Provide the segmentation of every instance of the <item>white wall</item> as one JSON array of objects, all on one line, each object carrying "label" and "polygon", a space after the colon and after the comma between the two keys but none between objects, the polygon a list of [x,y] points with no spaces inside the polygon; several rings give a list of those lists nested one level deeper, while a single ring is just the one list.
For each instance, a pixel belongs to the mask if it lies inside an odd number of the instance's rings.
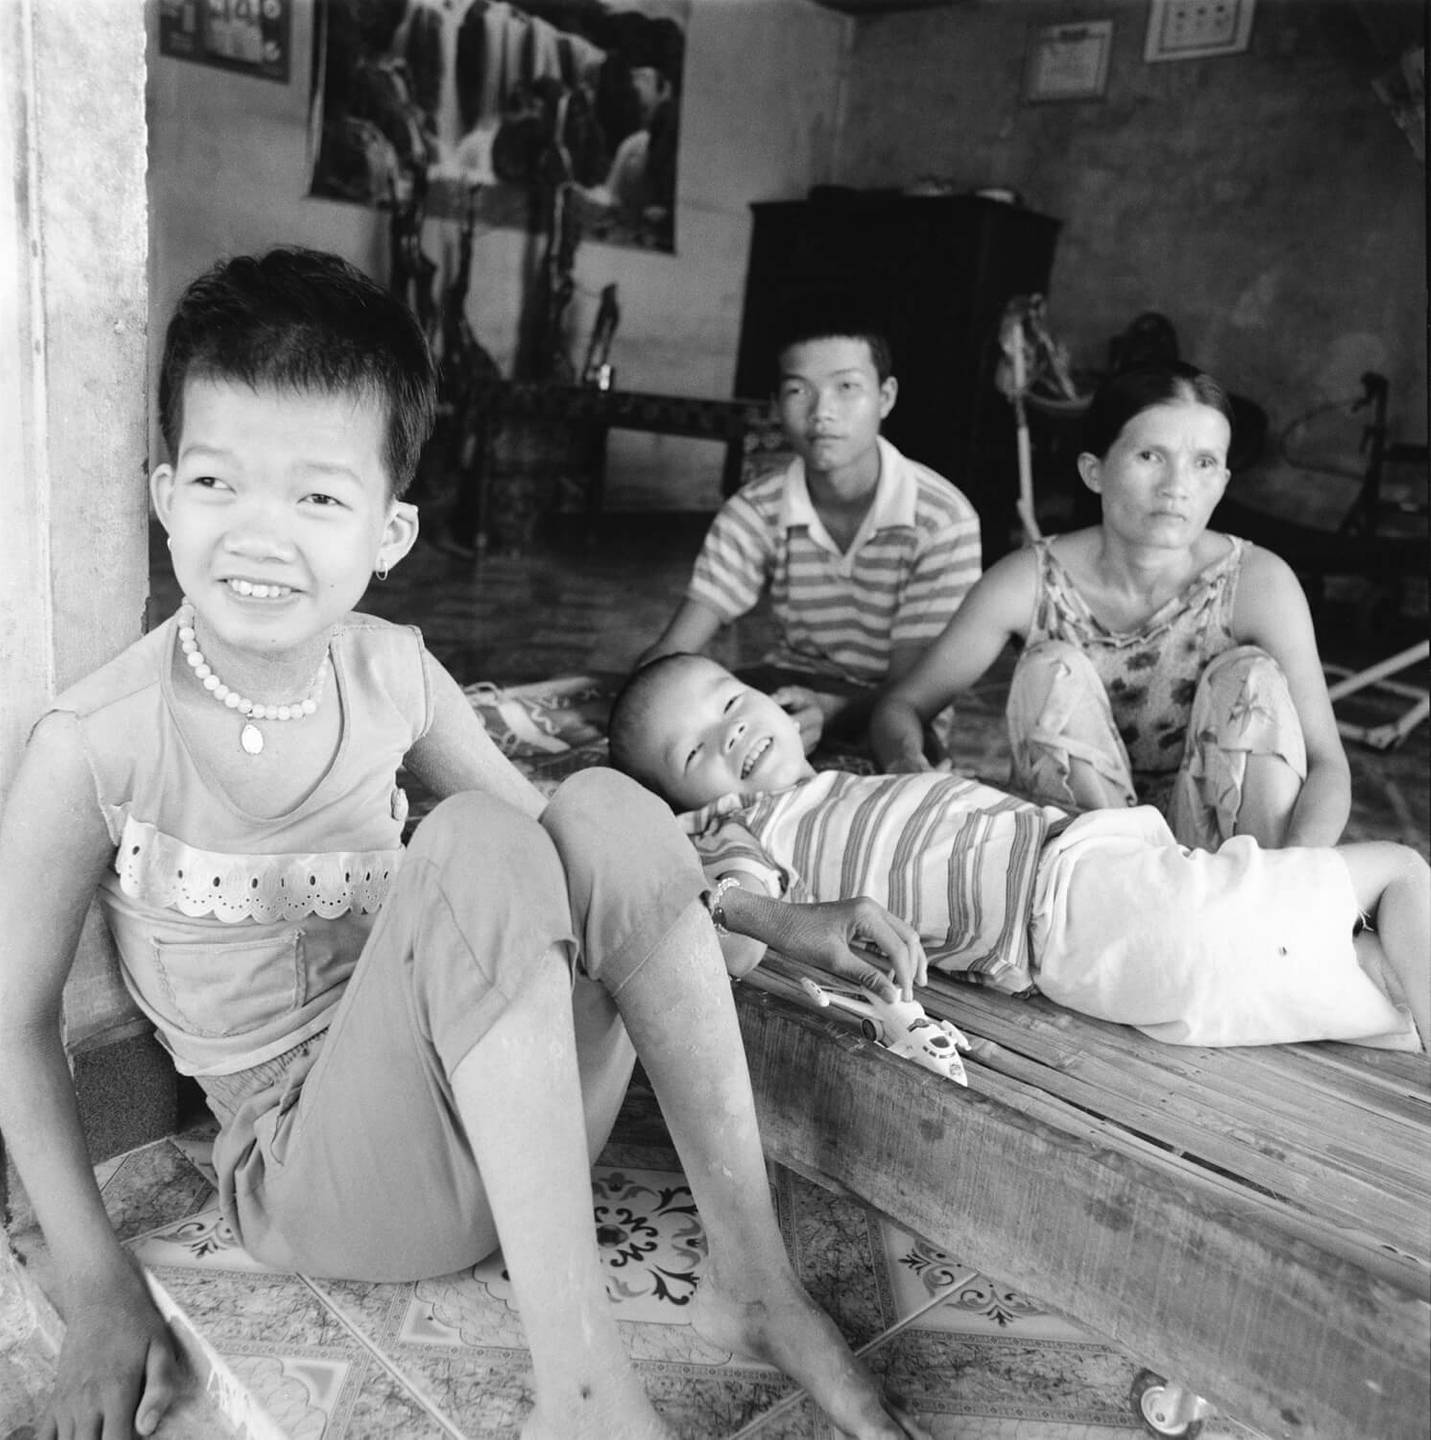
[{"label": "white wall", "polygon": [[[619,385],[673,394],[731,395],[753,200],[796,197],[831,177],[850,21],[807,0],[692,0],[684,72],[675,256],[586,243],[578,250],[571,317],[579,363],[602,285],[617,283],[622,316],[612,353]],[[153,349],[173,300],[188,279],[218,256],[290,241],[335,250],[379,277],[386,273],[386,217],[372,210],[308,197],[307,115],[313,22],[312,0],[295,3],[291,82],[285,86],[157,55],[151,0],[150,87]],[[611,441],[609,491],[612,507],[636,503],[683,509],[713,509],[719,495],[720,446],[663,437],[614,434]],[[526,237],[516,230],[478,230],[470,311],[477,337],[507,370],[514,347]],[[456,227],[430,221],[426,249],[440,258]]]}]

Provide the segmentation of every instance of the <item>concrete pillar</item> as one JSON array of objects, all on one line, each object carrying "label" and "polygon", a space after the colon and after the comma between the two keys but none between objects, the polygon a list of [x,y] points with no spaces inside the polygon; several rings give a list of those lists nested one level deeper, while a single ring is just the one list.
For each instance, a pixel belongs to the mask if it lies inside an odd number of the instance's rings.
[{"label": "concrete pillar", "polygon": [[[0,0],[0,172],[16,178],[0,189],[0,625],[0,800],[11,783],[29,729],[49,698],[141,636],[148,587],[146,469],[147,245],[144,6],[103,0]],[[66,1034],[93,1149],[113,1152],[152,1127],[173,1086],[157,1066],[152,1041],[119,983],[107,936],[91,915],[66,995]]]}]

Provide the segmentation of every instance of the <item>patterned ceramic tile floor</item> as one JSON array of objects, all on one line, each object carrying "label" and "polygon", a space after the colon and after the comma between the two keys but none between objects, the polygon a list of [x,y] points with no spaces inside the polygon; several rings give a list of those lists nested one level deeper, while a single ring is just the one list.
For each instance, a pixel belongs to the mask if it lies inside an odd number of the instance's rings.
[{"label": "patterned ceramic tile floor", "polygon": [[[96,1170],[114,1225],[172,1303],[215,1352],[256,1413],[250,1433],[276,1440],[482,1440],[516,1436],[531,1396],[528,1357],[499,1256],[458,1274],[403,1285],[335,1282],[266,1270],[239,1249],[215,1206],[209,1152],[213,1126],[206,1123],[106,1163]],[[958,1260],[933,1249],[867,1209],[774,1166],[769,1177],[783,1233],[803,1281],[875,1370],[912,1403],[938,1440],[1113,1440],[1117,1434],[1139,1434],[1127,1397],[1137,1366],[1132,1358]],[[593,1217],[610,1293],[626,1343],[652,1399],[682,1440],[829,1440],[833,1432],[776,1371],[711,1348],[690,1329],[686,1313],[705,1255],[703,1230],[648,1090],[638,1078],[614,1137],[593,1173]],[[22,1222],[16,1242],[43,1280],[44,1256]],[[20,1435],[27,1415],[0,1415],[0,1436]],[[1249,1436],[1230,1420],[1213,1419],[1206,1435]]]}]

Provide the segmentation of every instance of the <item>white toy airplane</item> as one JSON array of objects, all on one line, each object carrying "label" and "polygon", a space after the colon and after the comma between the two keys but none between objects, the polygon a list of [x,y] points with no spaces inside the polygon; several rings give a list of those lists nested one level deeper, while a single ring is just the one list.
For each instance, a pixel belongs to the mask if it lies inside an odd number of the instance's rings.
[{"label": "white toy airplane", "polygon": [[766,959],[745,977],[747,982],[823,1009],[828,1008],[856,1018],[864,1037],[966,1087],[967,1075],[959,1052],[972,1049],[970,1040],[949,1021],[929,1016],[918,1001],[887,1001],[874,993],[824,973],[817,980],[783,956],[767,955]]}]

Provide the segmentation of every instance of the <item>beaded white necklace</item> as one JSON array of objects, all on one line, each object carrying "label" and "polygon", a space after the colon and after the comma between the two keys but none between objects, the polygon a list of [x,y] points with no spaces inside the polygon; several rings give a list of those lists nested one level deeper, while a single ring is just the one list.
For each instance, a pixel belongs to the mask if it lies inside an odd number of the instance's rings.
[{"label": "beaded white necklace", "polygon": [[239,736],[239,745],[251,757],[260,754],[264,747],[264,737],[255,721],[283,721],[303,719],[314,714],[321,700],[327,666],[326,651],[307,694],[302,700],[278,705],[259,704],[241,695],[226,685],[214,672],[197,644],[193,609],[186,603],[180,610],[178,633],[180,647],[188,664],[203,687],[215,700],[245,717]]}]

